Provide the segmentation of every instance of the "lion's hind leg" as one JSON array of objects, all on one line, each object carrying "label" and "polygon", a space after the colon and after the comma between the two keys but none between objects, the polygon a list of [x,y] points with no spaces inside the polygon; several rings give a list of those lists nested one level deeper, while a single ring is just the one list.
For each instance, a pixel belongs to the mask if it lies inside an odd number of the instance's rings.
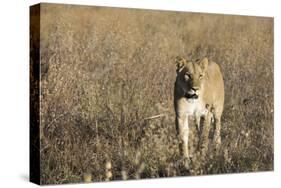
[{"label": "lion's hind leg", "polygon": [[220,147],[221,143],[221,118],[220,116],[216,116],[215,114],[215,118],[214,121],[215,125],[214,136],[213,141],[215,145],[215,149],[218,149]]}]

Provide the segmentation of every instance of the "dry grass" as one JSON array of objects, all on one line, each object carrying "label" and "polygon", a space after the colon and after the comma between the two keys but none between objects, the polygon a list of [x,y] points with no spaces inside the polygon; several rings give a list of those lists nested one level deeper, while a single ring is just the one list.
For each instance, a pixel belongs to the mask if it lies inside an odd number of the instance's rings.
[{"label": "dry grass", "polygon": [[[269,18],[230,16],[188,13],[101,8],[81,6],[51,5],[43,4],[41,8],[41,112],[40,138],[41,150],[41,184],[71,183],[83,181],[97,181],[129,179],[167,177],[187,175],[216,174],[273,170],[273,20]],[[189,171],[181,166],[174,122],[173,101],[173,88],[176,74],[173,59],[179,55],[193,60],[205,56],[221,65],[225,81],[226,99],[222,122],[222,145],[220,151],[215,155],[211,147],[204,163],[198,163],[196,159],[197,151],[191,146],[191,153],[194,157]],[[191,143],[196,143],[195,127],[191,125]],[[158,114],[166,114],[156,118],[147,118]]]}]

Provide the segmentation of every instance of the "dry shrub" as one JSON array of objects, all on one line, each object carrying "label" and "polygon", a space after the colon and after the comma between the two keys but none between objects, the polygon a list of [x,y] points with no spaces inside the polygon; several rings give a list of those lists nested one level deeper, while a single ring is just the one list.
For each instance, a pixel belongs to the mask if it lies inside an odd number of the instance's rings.
[{"label": "dry shrub", "polygon": [[[41,122],[40,129],[42,183],[48,184],[81,182],[85,173],[95,181],[176,176],[273,170],[273,20],[269,18],[248,17],[187,13],[103,8],[79,6],[42,4],[41,21]],[[222,122],[222,145],[218,154],[214,154],[211,146],[205,162],[199,164],[197,158],[195,128],[191,123],[191,153],[193,157],[189,171],[182,167],[178,147],[174,123],[173,100],[173,86],[175,79],[175,68],[172,60],[179,55],[193,60],[205,56],[221,65],[225,81],[226,99]],[[109,160],[111,164],[111,178],[105,166]],[[149,117],[161,114],[155,118]]]}]

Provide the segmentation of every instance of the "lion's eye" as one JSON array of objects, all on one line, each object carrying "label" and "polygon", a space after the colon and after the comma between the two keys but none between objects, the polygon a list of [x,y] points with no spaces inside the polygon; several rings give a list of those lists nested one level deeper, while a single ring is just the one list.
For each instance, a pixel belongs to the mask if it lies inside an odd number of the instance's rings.
[{"label": "lion's eye", "polygon": [[203,77],[203,75],[199,75],[199,79],[202,79]]},{"label": "lion's eye", "polygon": [[189,80],[190,78],[190,74],[186,73],[185,76],[185,80]]}]

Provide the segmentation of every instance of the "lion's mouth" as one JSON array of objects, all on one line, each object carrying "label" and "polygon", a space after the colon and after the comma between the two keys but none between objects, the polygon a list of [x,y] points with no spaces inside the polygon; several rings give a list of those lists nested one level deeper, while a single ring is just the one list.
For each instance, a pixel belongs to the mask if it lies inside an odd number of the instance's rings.
[{"label": "lion's mouth", "polygon": [[190,94],[186,93],[185,96],[187,99],[198,99],[198,95],[196,94]]}]

